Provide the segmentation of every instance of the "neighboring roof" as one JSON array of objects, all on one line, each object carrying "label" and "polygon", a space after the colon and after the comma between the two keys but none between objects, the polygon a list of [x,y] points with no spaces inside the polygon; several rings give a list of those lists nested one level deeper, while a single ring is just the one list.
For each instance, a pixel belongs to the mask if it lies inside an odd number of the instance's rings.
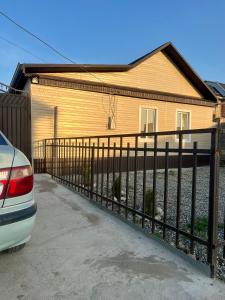
[{"label": "neighboring roof", "polygon": [[205,98],[203,99],[211,100],[215,102],[217,101],[215,94],[211,91],[201,78],[195,72],[185,60],[171,42],[168,42],[157,48],[151,52],[126,65],[112,65],[100,64],[96,65],[86,64],[18,64],[15,72],[11,82],[11,86],[15,88],[22,89],[26,83],[27,77],[39,73],[54,73],[77,72],[124,72],[134,68],[145,60],[157,53],[161,51],[170,59],[201,94]]},{"label": "neighboring roof", "polygon": [[213,81],[205,81],[205,82],[212,91],[219,97],[225,98],[225,84],[223,83],[221,83]]}]

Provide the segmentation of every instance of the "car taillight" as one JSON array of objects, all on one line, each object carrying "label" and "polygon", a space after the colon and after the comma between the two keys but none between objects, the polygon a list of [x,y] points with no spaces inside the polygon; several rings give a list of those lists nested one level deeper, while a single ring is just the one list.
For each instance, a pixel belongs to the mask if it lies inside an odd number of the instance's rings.
[{"label": "car taillight", "polygon": [[0,169],[0,199],[9,198],[20,196],[24,195],[32,191],[33,187],[33,175],[31,166],[20,166],[22,167],[17,167],[5,169]]},{"label": "car taillight", "polygon": [[10,172],[10,168],[8,169],[0,169],[0,200],[5,198],[6,190],[8,185],[8,181]]}]

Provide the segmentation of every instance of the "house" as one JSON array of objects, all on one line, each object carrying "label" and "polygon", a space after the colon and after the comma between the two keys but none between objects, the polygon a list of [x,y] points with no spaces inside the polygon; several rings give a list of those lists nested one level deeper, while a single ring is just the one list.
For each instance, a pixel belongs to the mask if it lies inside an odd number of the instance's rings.
[{"label": "house", "polygon": [[207,85],[213,92],[217,97],[220,108],[221,106],[220,113],[220,120],[224,127],[225,117],[225,84],[213,81],[205,81],[205,82]]},{"label": "house", "polygon": [[[205,128],[209,128],[215,125],[213,118],[217,101],[217,97],[193,70],[177,50],[172,43],[168,42],[151,52],[126,65],[87,65],[65,64],[19,64],[12,79],[11,87],[28,91],[31,97],[32,141],[40,140],[46,138],[84,136],[159,131]],[[193,142],[187,135],[186,143]],[[176,143],[176,135],[171,138]]]},{"label": "house", "polygon": [[220,140],[221,158],[221,165],[225,166],[225,84],[213,81],[205,81],[205,82],[208,86],[216,95],[218,99],[220,110],[220,119],[221,131]]},{"label": "house", "polygon": [[205,81],[205,82],[207,85],[215,94],[222,102],[225,102],[225,84],[223,83],[221,83],[213,81]]}]

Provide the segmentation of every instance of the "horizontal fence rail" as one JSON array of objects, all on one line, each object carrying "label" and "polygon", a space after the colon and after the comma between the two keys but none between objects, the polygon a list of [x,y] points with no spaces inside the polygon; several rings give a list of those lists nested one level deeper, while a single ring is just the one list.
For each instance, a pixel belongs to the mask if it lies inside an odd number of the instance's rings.
[{"label": "horizontal fence rail", "polygon": [[[195,130],[159,132],[147,134],[130,134],[51,139],[35,142],[34,147],[34,165],[37,173],[44,172],[50,174],[53,178],[83,194],[108,209],[152,234],[208,265],[213,277],[216,273],[218,241],[217,237],[218,223],[218,190],[219,156],[218,145],[219,129],[212,128]],[[206,177],[203,195],[199,190],[199,171],[201,172],[204,167],[203,173]],[[204,233],[199,229],[202,225],[205,229]],[[220,243],[222,250],[224,236]]]}]

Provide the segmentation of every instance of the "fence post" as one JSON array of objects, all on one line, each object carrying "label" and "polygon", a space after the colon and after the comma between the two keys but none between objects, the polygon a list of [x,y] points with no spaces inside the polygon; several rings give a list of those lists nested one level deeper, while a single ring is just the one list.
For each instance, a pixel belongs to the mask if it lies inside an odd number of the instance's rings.
[{"label": "fence post", "polygon": [[219,145],[219,136],[220,132],[219,128],[214,128],[211,134],[211,148],[210,171],[209,194],[208,224],[208,262],[210,266],[211,277],[215,277],[216,273],[217,257],[217,240],[218,218],[218,203],[219,171],[220,156]]}]

